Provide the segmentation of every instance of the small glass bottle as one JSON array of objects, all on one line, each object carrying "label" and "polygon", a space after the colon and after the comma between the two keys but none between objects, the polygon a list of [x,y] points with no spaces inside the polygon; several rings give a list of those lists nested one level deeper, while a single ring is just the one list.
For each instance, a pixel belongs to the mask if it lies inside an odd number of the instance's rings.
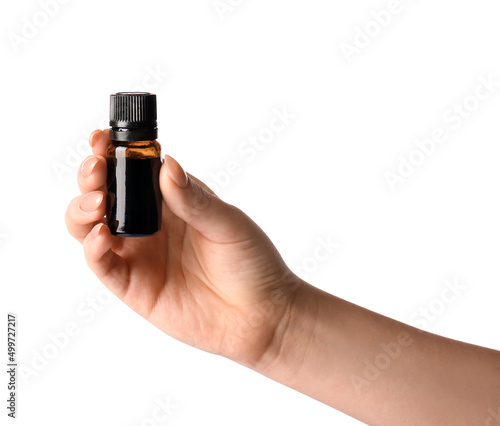
[{"label": "small glass bottle", "polygon": [[110,96],[110,135],[111,141],[107,148],[108,184],[107,215],[108,225],[113,235],[125,237],[140,237],[153,235],[161,229],[162,209],[162,198],[159,183],[159,173],[161,165],[161,145],[156,141],[157,135],[157,118],[156,95],[144,92],[119,92]]}]

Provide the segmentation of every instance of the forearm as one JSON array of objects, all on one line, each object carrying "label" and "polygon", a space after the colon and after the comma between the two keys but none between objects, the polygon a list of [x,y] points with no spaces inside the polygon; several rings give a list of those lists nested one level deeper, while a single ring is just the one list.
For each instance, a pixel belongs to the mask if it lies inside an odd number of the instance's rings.
[{"label": "forearm", "polygon": [[448,425],[483,425],[494,412],[500,425],[500,352],[444,338],[412,327],[357,306],[303,283],[295,292],[293,306],[277,332],[273,344],[254,369],[264,375],[371,425],[431,424]]}]

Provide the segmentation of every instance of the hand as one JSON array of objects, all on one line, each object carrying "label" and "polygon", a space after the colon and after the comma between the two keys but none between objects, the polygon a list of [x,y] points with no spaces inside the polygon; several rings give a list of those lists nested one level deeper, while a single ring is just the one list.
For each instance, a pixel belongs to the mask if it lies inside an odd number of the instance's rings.
[{"label": "hand", "polygon": [[280,348],[276,342],[285,331],[298,280],[289,270],[265,233],[243,212],[219,199],[203,182],[185,172],[173,158],[167,156],[160,172],[160,183],[163,199],[162,230],[154,236],[139,238],[127,238],[112,236],[106,224],[106,162],[104,157],[109,140],[109,132],[97,130],[91,134],[90,141],[94,155],[87,158],[79,169],[77,179],[82,194],[71,201],[66,213],[66,223],[70,234],[83,244],[86,261],[98,278],[117,296],[139,314],[172,337],[203,350],[230,358],[245,365],[254,366],[264,357],[270,360],[270,348]]}]

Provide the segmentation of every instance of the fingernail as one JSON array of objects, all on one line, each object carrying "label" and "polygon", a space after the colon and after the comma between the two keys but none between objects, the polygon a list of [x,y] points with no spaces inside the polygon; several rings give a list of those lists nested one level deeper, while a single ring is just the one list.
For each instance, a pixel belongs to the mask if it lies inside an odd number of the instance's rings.
[{"label": "fingernail", "polygon": [[101,235],[103,229],[105,225],[103,224],[105,223],[100,223],[93,228],[90,235],[92,239],[94,239]]},{"label": "fingernail", "polygon": [[167,168],[167,172],[170,178],[181,188],[186,188],[188,184],[188,177],[186,173],[176,160],[168,155],[165,156],[165,161]]},{"label": "fingernail", "polygon": [[97,140],[100,136],[102,132],[103,131],[99,129],[92,132],[89,139],[89,143],[91,147],[92,148],[93,148]]},{"label": "fingernail", "polygon": [[103,194],[98,192],[95,192],[84,195],[81,199],[80,202],[80,209],[83,211],[88,212],[92,212],[96,210],[101,205],[103,198]]},{"label": "fingernail", "polygon": [[89,177],[92,172],[94,168],[98,161],[98,158],[94,157],[89,157],[82,163],[81,167],[81,171],[84,177]]}]

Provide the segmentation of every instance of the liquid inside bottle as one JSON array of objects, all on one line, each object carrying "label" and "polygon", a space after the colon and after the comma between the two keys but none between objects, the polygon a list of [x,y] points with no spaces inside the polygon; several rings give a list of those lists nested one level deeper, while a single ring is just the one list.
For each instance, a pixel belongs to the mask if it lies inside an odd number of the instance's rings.
[{"label": "liquid inside bottle", "polygon": [[161,229],[161,211],[162,198],[159,183],[159,175],[161,164],[161,157],[139,158],[127,156],[127,151],[134,153],[131,148],[124,146],[119,146],[114,148],[114,155],[112,155],[113,148],[108,149],[108,204],[109,214],[108,225],[113,235],[129,237],[133,236],[137,237],[153,235]]}]

